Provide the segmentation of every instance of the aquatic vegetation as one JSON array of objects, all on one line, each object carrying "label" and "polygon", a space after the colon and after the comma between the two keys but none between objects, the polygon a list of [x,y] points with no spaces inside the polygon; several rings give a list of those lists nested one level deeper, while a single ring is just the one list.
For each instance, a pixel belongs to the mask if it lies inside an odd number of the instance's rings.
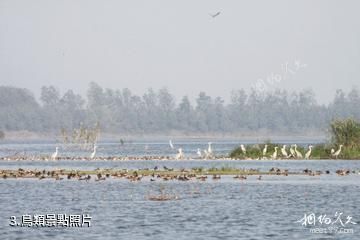
[{"label": "aquatic vegetation", "polygon": [[[240,146],[231,151],[230,155],[228,155],[232,158],[239,159],[267,159],[272,158],[272,156],[274,152],[275,147],[277,147],[277,158],[281,159],[282,158],[287,158],[283,156],[282,157],[281,148],[285,145],[283,144],[279,144],[271,143],[270,141],[266,141],[268,142],[262,144],[248,145],[245,146],[246,150],[246,154],[243,152]],[[297,146],[297,148],[300,152],[304,153],[307,151],[301,146]],[[286,144],[286,149],[287,153],[290,157],[289,147],[291,146],[287,145]],[[266,151],[265,153],[264,149],[266,145]]]},{"label": "aquatic vegetation", "polygon": [[[333,158],[348,159],[360,159],[360,123],[350,118],[351,119],[337,120],[333,121],[330,125],[331,131],[331,144],[317,144],[313,146],[309,159],[329,159]],[[270,158],[274,159],[273,154],[276,146],[278,150],[276,156],[277,159],[302,159],[309,150],[309,146],[299,146],[295,144],[287,147],[286,152],[287,156],[283,154],[282,145],[280,144],[274,144],[269,141],[263,144],[259,144],[243,146],[240,146],[231,151],[229,155],[231,158],[240,159],[253,159]],[[302,157],[295,153],[294,155],[289,152],[289,147],[292,147],[296,145],[296,150],[301,153]],[[247,149],[245,154],[243,150],[244,146]],[[267,145],[266,152],[264,149]]]},{"label": "aquatic vegetation", "polygon": [[164,201],[175,200],[180,199],[175,195],[176,196],[165,194],[161,194],[159,195],[152,195],[148,196],[148,200],[155,201]]},{"label": "aquatic vegetation", "polygon": [[193,169],[192,167],[192,171],[201,173],[202,172],[204,168],[202,167],[194,167]]},{"label": "aquatic vegetation", "polygon": [[5,134],[4,131],[0,130],[0,140],[1,140],[5,138]]},{"label": "aquatic vegetation", "polygon": [[63,127],[60,132],[61,138],[62,143],[66,145],[69,144],[75,144],[80,145],[80,147],[84,149],[88,149],[95,145],[97,142],[99,138],[100,134],[100,124],[98,121],[93,128],[89,127],[85,127],[81,122],[80,126],[77,130],[77,128],[71,130],[67,130]]},{"label": "aquatic vegetation", "polygon": [[[360,147],[355,147],[349,148],[343,147],[337,157],[335,154],[340,148],[338,145],[332,144],[314,144],[312,150],[311,154],[309,159],[337,159],[360,160]],[[249,146],[250,151],[247,151],[246,155],[244,155],[239,147],[235,149],[230,153],[230,157],[234,159],[272,159],[271,154],[275,151],[273,150],[265,156],[262,155],[260,151],[253,150],[253,147]],[[289,157],[283,157],[278,150],[278,155],[276,159],[305,159],[303,158],[294,157],[289,154]],[[308,150],[309,147],[297,146],[297,150],[302,153],[303,157],[305,154]],[[279,149],[281,148],[279,144],[272,144],[274,149],[276,145]]]},{"label": "aquatic vegetation", "polygon": [[234,168],[227,165],[220,168],[221,169],[213,167],[208,169],[207,171],[210,172],[215,172],[220,171],[224,172],[229,171],[233,171],[234,169]]},{"label": "aquatic vegetation", "polygon": [[339,145],[342,144],[347,148],[355,149],[359,149],[360,147],[360,122],[358,122],[351,118],[347,119],[341,120],[337,120],[333,121],[330,125],[331,129],[332,141],[335,145]]},{"label": "aquatic vegetation", "polygon": [[161,201],[178,200],[179,198],[179,196],[177,194],[167,193],[164,185],[160,184],[159,187],[159,193],[157,194],[148,194],[147,199],[151,201]]},{"label": "aquatic vegetation", "polygon": [[316,146],[315,144],[312,150],[312,153],[311,158],[314,159],[318,158],[321,159],[327,159],[331,157],[331,145],[327,144],[317,144]]},{"label": "aquatic vegetation", "polygon": [[348,159],[360,158],[360,122],[357,121],[351,118],[347,119],[341,120],[336,120],[331,123],[331,129],[332,141],[335,146],[338,147],[342,144],[344,147],[341,152],[339,157],[343,158]]},{"label": "aquatic vegetation", "polygon": [[[274,147],[278,147],[276,159],[304,159],[306,151],[309,151],[307,147],[297,145],[297,150],[301,153],[303,157],[292,156],[289,150],[289,145],[286,149],[288,157],[283,156],[280,150],[283,145],[281,144],[268,144],[268,150],[266,156],[256,147],[251,146],[247,146],[248,149],[245,156],[239,147],[233,150],[232,151],[229,156],[234,159],[275,159],[271,156],[274,152]],[[331,144],[314,144],[312,150],[311,154],[309,159],[333,159],[337,158],[346,159],[360,159],[360,151],[357,149],[351,149],[343,148],[338,157],[334,155],[335,151],[339,149],[339,147],[335,145]],[[264,144],[260,144],[259,146],[264,146]]]}]

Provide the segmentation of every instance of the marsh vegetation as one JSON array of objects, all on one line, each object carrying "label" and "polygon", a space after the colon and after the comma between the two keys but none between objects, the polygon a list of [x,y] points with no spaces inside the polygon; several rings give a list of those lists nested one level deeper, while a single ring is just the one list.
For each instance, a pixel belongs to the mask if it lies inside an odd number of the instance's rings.
[{"label": "marsh vegetation", "polygon": [[60,138],[61,138],[60,142],[66,147],[71,144],[72,144],[79,147],[83,149],[91,149],[97,142],[99,138],[100,134],[100,126],[99,122],[97,122],[94,127],[88,127],[84,126],[81,122],[79,128],[77,128],[70,130],[63,128],[61,130]]},{"label": "marsh vegetation", "polygon": [[[253,159],[267,158],[278,159],[294,159],[298,158],[325,159],[337,158],[346,159],[360,159],[360,123],[352,118],[337,120],[332,121],[330,125],[330,130],[331,135],[329,143],[319,144],[312,145],[311,152],[309,146],[296,146],[296,144],[290,146],[291,151],[289,152],[285,149],[286,154],[283,154],[282,149],[287,145],[271,143],[270,140],[263,144],[258,144],[246,146],[246,153],[241,146],[236,148],[230,153],[230,157],[244,159],[248,158]],[[291,152],[296,150],[300,152],[300,157],[295,151],[295,155]],[[278,153],[274,155],[275,147]],[[295,145],[297,149],[293,149]],[[266,147],[266,153],[264,154],[265,149]],[[308,157],[305,156],[309,153]]]}]

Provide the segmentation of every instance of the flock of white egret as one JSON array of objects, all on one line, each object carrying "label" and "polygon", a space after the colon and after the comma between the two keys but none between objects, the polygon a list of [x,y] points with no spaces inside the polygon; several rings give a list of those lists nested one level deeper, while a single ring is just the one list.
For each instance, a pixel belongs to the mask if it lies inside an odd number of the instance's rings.
[{"label": "flock of white egret", "polygon": [[[302,159],[304,158],[302,153],[298,149],[296,144],[290,145],[289,153],[287,150],[287,146],[285,143],[282,147],[278,153],[278,146],[275,146],[272,153],[268,153],[268,146],[266,143],[262,151],[262,159],[267,159],[268,155],[272,159],[276,159],[280,157],[285,159],[289,158],[293,158]],[[208,142],[208,148],[203,150],[199,148],[197,149],[196,153],[199,158],[206,159],[215,159],[215,154],[212,148],[212,142]],[[185,155],[182,148],[178,148],[175,157],[178,160],[185,159]],[[331,149],[331,157],[336,158],[340,155],[343,145],[340,145],[338,150]],[[309,159],[311,157],[313,145],[308,145],[308,150],[305,154],[305,159]],[[51,155],[51,159],[54,160],[58,159],[59,152],[59,148],[57,146],[55,152]],[[93,151],[89,157],[90,159],[94,159],[96,155],[97,145],[94,144]],[[242,154],[246,157],[247,153],[245,145],[241,143],[240,147]],[[169,140],[169,145],[171,149],[175,149],[172,140]]]},{"label": "flock of white egret", "polygon": [[[304,157],[302,153],[298,150],[297,145],[298,144],[294,144],[290,145],[290,148],[288,153],[286,148],[287,146],[285,143],[280,150],[280,153],[278,153],[278,148],[280,147],[276,146],[275,145],[274,150],[271,155],[270,154],[271,159],[277,159],[281,152],[281,157],[284,158],[292,158],[303,159]],[[331,149],[331,157],[336,158],[339,156],[342,150],[343,145],[340,145],[338,150],[336,151],[333,149]],[[311,157],[313,146],[309,144],[308,149],[308,150],[305,154],[305,159],[309,159]],[[268,145],[265,145],[262,151],[262,155],[263,159],[266,159],[268,155]],[[246,147],[242,144],[241,143],[240,148],[244,156],[246,156]]]},{"label": "flock of white egret", "polygon": [[[210,141],[208,144],[208,148],[204,150],[203,149],[203,153],[199,147],[197,150],[197,154],[199,158],[203,158],[208,159],[215,158],[215,156],[211,145],[213,144]],[[177,154],[175,155],[175,159],[182,160],[180,159],[185,159],[185,156],[182,148],[178,148],[177,150]],[[58,148],[57,146],[55,151],[51,156],[51,160],[55,160],[58,159],[59,155],[59,146]],[[93,151],[90,156],[89,159],[94,159],[96,155],[97,145],[94,145]],[[173,149],[175,148],[172,142],[172,140],[170,140],[169,143],[170,148]],[[146,150],[148,148],[147,144],[146,146]]]},{"label": "flock of white egret", "polygon": [[[294,144],[290,145],[289,154],[286,149],[287,145],[285,143],[280,150],[280,153],[278,153],[278,148],[280,148],[276,146],[275,145],[274,150],[270,156],[271,159],[276,159],[279,157],[287,159],[288,158],[292,158],[303,159],[304,157],[302,153],[298,150],[297,144]],[[199,158],[210,159],[215,158],[215,155],[211,145],[212,145],[212,142],[208,142],[208,149],[203,149],[203,153],[199,147],[197,150],[197,154]],[[331,149],[331,157],[336,158],[339,156],[342,150],[343,145],[340,145],[338,150]],[[262,150],[262,159],[267,159],[268,155],[268,145],[265,145],[263,149]],[[309,144],[308,149],[308,150],[305,154],[305,159],[309,159],[311,157],[313,146]],[[181,149],[180,147],[176,156],[176,159],[183,159],[185,158],[182,147]],[[247,154],[246,148],[244,144],[240,144],[240,148],[244,156],[248,155]],[[171,149],[174,149],[174,146],[171,139],[169,142]],[[281,152],[281,157],[280,155]]]},{"label": "flock of white egret", "polygon": [[[283,145],[281,149],[280,148],[281,157],[284,158],[297,158],[301,159],[303,158],[303,154],[297,149],[297,145],[295,144],[294,144],[290,146],[289,153],[288,153],[286,149],[287,145]],[[274,159],[278,158],[279,155],[278,150],[279,147],[275,146],[274,148],[274,152],[271,154],[271,158]],[[308,150],[305,154],[305,159],[309,159],[311,155],[313,146],[311,144],[308,148]],[[267,146],[266,144],[262,152],[263,157],[267,157],[268,145]],[[241,147],[241,148],[244,154],[246,154],[245,148],[242,144]]]},{"label": "flock of white egret", "polygon": [[[51,156],[51,160],[57,160],[59,155],[59,146],[58,148],[57,146],[55,151]],[[90,159],[94,159],[96,155],[96,153],[97,145],[94,145],[93,150],[93,151],[90,156]]]},{"label": "flock of white egret", "polygon": [[[200,148],[197,148],[197,152],[196,153],[199,158],[210,159],[215,158],[215,155],[211,145],[212,145],[212,142],[208,142],[208,148],[203,150],[202,152]],[[178,152],[175,157],[175,159],[185,159],[185,155],[184,155],[182,147],[177,150]],[[171,149],[174,149],[174,147],[172,143],[172,140],[170,140],[169,143]]]}]

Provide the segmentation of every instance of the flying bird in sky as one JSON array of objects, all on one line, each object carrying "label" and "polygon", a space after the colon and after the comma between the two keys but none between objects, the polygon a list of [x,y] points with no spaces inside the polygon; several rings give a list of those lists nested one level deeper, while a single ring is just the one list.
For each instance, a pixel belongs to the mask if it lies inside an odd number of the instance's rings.
[{"label": "flying bird in sky", "polygon": [[220,15],[221,12],[220,11],[214,14],[209,14],[210,16],[214,18]]}]

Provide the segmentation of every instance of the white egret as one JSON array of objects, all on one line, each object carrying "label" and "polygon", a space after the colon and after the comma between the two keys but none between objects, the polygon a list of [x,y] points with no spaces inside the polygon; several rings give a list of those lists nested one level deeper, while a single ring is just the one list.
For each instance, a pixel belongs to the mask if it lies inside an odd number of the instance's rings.
[{"label": "white egret", "polygon": [[343,145],[340,145],[338,150],[334,153],[333,154],[334,157],[336,158],[340,155]]},{"label": "white egret", "polygon": [[313,146],[311,145],[310,144],[309,149],[306,153],[305,155],[305,159],[309,159],[312,151]]},{"label": "white egret", "polygon": [[295,149],[296,157],[299,158],[303,158],[303,156],[301,152],[297,150],[297,145],[296,144],[294,145]]},{"label": "white egret", "polygon": [[179,147],[178,152],[176,156],[176,158],[177,160],[185,158],[184,157],[184,155],[182,151],[182,148],[180,148]]},{"label": "white egret", "polygon": [[209,158],[209,154],[207,150],[206,149],[202,152],[204,152],[204,158],[207,159]]},{"label": "white egret", "polygon": [[290,153],[292,157],[295,157],[296,155],[294,149],[293,150],[294,145],[291,145],[290,149]]},{"label": "white egret", "polygon": [[212,147],[211,146],[212,142],[210,142],[208,144],[209,146],[208,147],[207,154],[206,158],[213,158],[214,157],[214,153]]},{"label": "white egret", "polygon": [[277,151],[278,147],[276,146],[274,149],[274,153],[272,155],[272,159],[276,159],[277,157]]},{"label": "white egret", "polygon": [[200,148],[199,149],[198,147],[197,152],[198,157],[200,157],[201,159],[202,156]]},{"label": "white egret", "polygon": [[208,142],[208,150],[207,150],[210,155],[214,152],[213,151],[211,147],[212,142]]},{"label": "white egret", "polygon": [[265,156],[267,152],[267,149],[268,145],[265,145],[265,146],[262,152],[263,156]]},{"label": "white egret", "polygon": [[283,157],[288,158],[288,154],[286,150],[286,145],[283,145],[282,149],[281,147],[281,152]]},{"label": "white egret", "polygon": [[58,156],[58,147],[56,147],[56,151],[52,154],[51,158],[52,160],[56,160]]},{"label": "white egret", "polygon": [[246,149],[244,145],[242,143],[240,146],[242,151],[245,156],[246,154]]},{"label": "white egret", "polygon": [[331,152],[332,157],[335,152],[334,148],[333,149],[332,147]]},{"label": "white egret", "polygon": [[174,148],[171,138],[169,141],[169,145],[171,149],[175,149]]},{"label": "white egret", "polygon": [[97,146],[95,144],[94,147],[92,154],[90,155],[90,159],[94,159],[95,158]]}]

